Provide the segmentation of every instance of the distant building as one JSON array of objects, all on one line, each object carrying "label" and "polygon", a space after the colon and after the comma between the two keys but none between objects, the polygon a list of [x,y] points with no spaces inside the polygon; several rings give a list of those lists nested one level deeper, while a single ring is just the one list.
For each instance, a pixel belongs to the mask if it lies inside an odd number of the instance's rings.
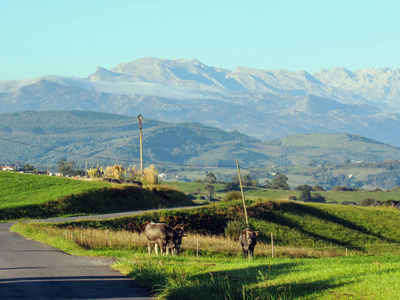
[{"label": "distant building", "polygon": [[158,179],[160,180],[164,180],[165,182],[166,178],[167,178],[165,173],[162,173],[158,175]]},{"label": "distant building", "polygon": [[17,165],[12,165],[10,166],[0,166],[0,169],[4,171],[19,171],[21,168]]}]

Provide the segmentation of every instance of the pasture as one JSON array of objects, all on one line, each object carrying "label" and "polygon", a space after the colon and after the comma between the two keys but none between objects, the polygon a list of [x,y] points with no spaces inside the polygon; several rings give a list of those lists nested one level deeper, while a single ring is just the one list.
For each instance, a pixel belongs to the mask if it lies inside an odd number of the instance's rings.
[{"label": "pasture", "polygon": [[[331,191],[317,192],[324,197],[328,203],[341,203],[345,201],[353,202],[360,204],[364,199],[369,198],[379,201],[400,200],[400,191],[388,190],[390,191],[364,191],[342,192]],[[294,196],[299,197],[301,192],[292,190],[287,191],[285,190],[276,190],[259,187],[244,187],[245,194],[246,198],[255,199],[259,198],[274,199],[289,199],[290,196]],[[206,184],[193,182],[189,183],[185,182],[165,182],[169,185],[175,187],[179,190],[187,194],[191,194],[195,195],[199,189],[204,194],[206,194],[205,187]],[[227,192],[224,188],[224,184],[213,184],[214,188],[215,197],[220,197],[222,200]]]},{"label": "pasture", "polygon": [[28,174],[0,171],[0,220],[11,220],[33,218],[45,218],[57,216],[80,215],[153,208],[162,207],[188,206],[194,204],[186,195],[168,186],[147,186],[140,188],[130,185],[121,185],[106,183],[99,181],[89,181]]},{"label": "pasture", "polygon": [[[147,287],[153,290],[159,299],[313,299],[398,299],[400,284],[397,278],[400,274],[400,261],[398,254],[367,255],[356,251],[334,257],[304,258],[273,257],[260,254],[268,250],[269,245],[262,243],[256,246],[255,257],[252,261],[243,259],[237,241],[232,241],[222,237],[192,236],[183,240],[183,248],[187,248],[179,257],[147,255],[144,235],[125,231],[113,231],[101,229],[76,228],[71,230],[56,228],[47,224],[24,224],[20,223],[13,226],[12,230],[20,232],[26,236],[54,246],[74,255],[85,255],[115,257],[117,261],[113,267]],[[195,247],[200,239],[201,252],[198,256],[195,250],[186,250]]]},{"label": "pasture", "polygon": [[23,174],[12,172],[2,171],[0,174],[0,209],[19,207],[30,205],[38,205],[63,197],[73,194],[77,194],[111,186],[108,184],[100,181],[92,182],[47,176],[40,176],[32,174]]}]

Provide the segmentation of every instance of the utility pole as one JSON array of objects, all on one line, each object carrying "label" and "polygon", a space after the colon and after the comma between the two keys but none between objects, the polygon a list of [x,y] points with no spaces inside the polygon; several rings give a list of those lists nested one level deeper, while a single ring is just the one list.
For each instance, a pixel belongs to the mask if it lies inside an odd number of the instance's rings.
[{"label": "utility pole", "polygon": [[240,184],[241,192],[243,203],[243,204],[245,215],[246,223],[248,227],[249,225],[248,219],[246,206],[245,201],[244,193],[242,183],[240,171],[238,159],[236,159],[238,174]]},{"label": "utility pole", "polygon": [[143,150],[142,133],[142,124],[143,118],[141,114],[140,115],[139,113],[138,118],[140,133],[140,154],[141,170],[141,174],[143,174]]}]

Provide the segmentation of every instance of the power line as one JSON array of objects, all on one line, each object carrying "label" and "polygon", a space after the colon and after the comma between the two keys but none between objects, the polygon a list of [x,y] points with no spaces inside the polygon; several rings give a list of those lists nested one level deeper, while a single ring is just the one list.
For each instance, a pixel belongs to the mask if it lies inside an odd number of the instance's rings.
[{"label": "power line", "polygon": [[[83,157],[94,158],[100,159],[107,160],[119,161],[129,163],[140,163],[140,161],[130,160],[100,156],[94,155],[84,154],[73,152],[49,148],[31,144],[25,142],[17,141],[9,139],[2,137],[0,139],[5,141],[23,145],[37,148],[52,152],[56,152],[66,154],[79,156]],[[226,165],[209,165],[187,164],[169,163],[163,162],[147,162],[145,163],[156,165],[176,166],[187,167],[210,168],[237,168],[233,165],[230,166]]]}]

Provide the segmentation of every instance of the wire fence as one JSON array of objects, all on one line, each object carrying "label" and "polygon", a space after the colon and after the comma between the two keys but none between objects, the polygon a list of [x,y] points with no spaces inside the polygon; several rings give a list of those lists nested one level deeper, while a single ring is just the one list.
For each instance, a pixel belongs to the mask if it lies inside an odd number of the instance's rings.
[{"label": "wire fence", "polygon": [[[268,257],[272,258],[287,257],[301,258],[312,257],[331,257],[370,254],[377,254],[400,253],[400,243],[387,243],[356,245],[337,245],[313,247],[306,246],[302,247],[284,245],[286,246],[274,245],[273,243],[257,242],[255,249],[255,256]],[[84,247],[90,249],[105,249],[109,248],[114,249],[127,249],[141,248],[145,252],[148,245],[144,233],[139,233],[123,230],[117,231],[85,229],[76,228],[71,230],[66,229],[64,233],[60,233],[66,238],[74,241]],[[220,236],[191,235],[183,238],[181,249],[190,255],[201,256],[216,255],[221,254],[227,256],[237,256],[242,255],[242,250],[238,240],[237,241]]]}]

